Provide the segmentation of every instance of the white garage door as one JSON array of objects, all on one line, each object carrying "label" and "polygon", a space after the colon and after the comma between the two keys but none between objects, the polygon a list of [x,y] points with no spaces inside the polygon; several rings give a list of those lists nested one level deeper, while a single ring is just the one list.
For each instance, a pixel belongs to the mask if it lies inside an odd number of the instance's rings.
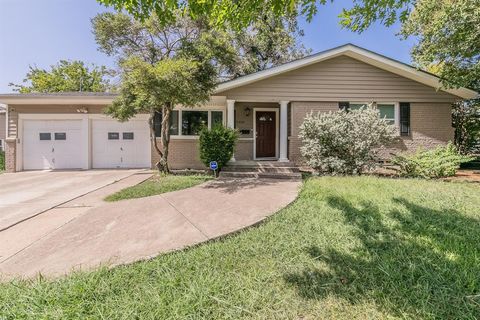
[{"label": "white garage door", "polygon": [[83,162],[82,152],[85,141],[82,140],[82,131],[81,120],[25,120],[23,124],[23,165],[25,170],[34,169],[69,169],[82,168],[82,160]]},{"label": "white garage door", "polygon": [[151,165],[151,153],[149,127],[146,120],[132,120],[122,123],[115,120],[107,119],[101,120],[92,120],[92,164],[93,168],[149,168]]}]

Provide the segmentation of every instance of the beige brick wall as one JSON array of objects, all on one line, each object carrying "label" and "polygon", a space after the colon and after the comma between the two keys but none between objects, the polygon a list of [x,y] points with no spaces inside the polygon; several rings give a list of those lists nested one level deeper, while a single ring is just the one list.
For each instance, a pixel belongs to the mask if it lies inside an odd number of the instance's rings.
[{"label": "beige brick wall", "polygon": [[8,139],[10,140],[5,141],[5,166],[6,172],[15,172],[16,166],[15,167],[16,159],[16,141],[14,140]]},{"label": "beige brick wall", "polygon": [[[205,166],[201,162],[199,156],[199,144],[198,139],[171,139],[169,146],[169,154],[168,158],[169,162],[170,169],[205,169]],[[159,157],[156,151],[152,147],[152,167],[155,167],[156,161],[158,163]],[[162,145],[161,144],[160,138],[157,138],[158,145]]]},{"label": "beige brick wall", "polygon": [[253,158],[253,140],[238,140],[235,148],[235,152],[234,155],[236,160],[252,160]]},{"label": "beige brick wall", "polygon": [[397,154],[402,152],[413,153],[420,149],[430,149],[437,146],[446,144],[448,141],[452,141],[454,137],[454,129],[451,122],[451,105],[446,103],[411,103],[410,113],[411,129],[411,135],[407,137],[400,137],[390,148],[386,148],[380,151],[380,156],[385,159],[391,158],[393,154]]},{"label": "beige brick wall", "polygon": [[[411,113],[410,117],[411,125],[411,135],[408,137],[399,137],[391,147],[382,149],[379,155],[382,159],[388,159],[394,154],[402,152],[412,153],[419,149],[428,149],[439,145],[443,145],[454,138],[454,130],[451,125],[451,105],[448,103],[411,103]],[[293,161],[301,163],[301,159],[300,150],[301,142],[298,136],[299,127],[306,115],[310,112],[325,112],[338,110],[338,103],[332,102],[292,102],[292,134],[289,138],[289,159]]]},{"label": "beige brick wall", "polygon": [[312,112],[316,113],[321,112],[338,111],[338,102],[292,102],[291,105],[291,135],[289,138],[288,151],[289,149],[289,160],[297,162],[301,162],[301,158],[300,151],[301,141],[298,137],[299,132],[299,128],[304,119],[308,113]]}]

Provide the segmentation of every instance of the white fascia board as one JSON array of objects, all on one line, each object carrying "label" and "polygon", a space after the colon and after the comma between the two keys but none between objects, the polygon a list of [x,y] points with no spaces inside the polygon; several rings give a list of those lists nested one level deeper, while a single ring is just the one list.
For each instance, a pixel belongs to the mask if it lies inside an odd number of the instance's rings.
[{"label": "white fascia board", "polygon": [[214,92],[219,93],[224,91],[239,87],[291,71],[343,55],[347,56],[401,76],[451,94],[467,99],[478,97],[478,93],[467,88],[447,89],[441,88],[441,84],[439,78],[433,75],[423,72],[412,67],[364,49],[349,44],[344,46],[327,51],[323,53],[311,56],[262,71],[220,84]]},{"label": "white fascia board", "polygon": [[17,95],[2,95],[0,98],[0,103],[3,103],[11,105],[52,105],[59,104],[57,105],[68,104],[91,105],[106,105],[112,103],[115,98],[114,96],[103,97],[97,96],[93,97],[83,96],[32,96],[32,97]]}]

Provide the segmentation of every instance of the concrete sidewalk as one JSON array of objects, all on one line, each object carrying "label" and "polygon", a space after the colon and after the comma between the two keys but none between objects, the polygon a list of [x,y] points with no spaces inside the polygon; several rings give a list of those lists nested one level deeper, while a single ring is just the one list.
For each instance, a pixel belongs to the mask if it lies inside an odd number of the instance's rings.
[{"label": "concrete sidewalk", "polygon": [[[40,272],[45,275],[55,276],[64,274],[75,269],[86,269],[102,265],[115,265],[152,257],[161,253],[179,249],[227,234],[258,222],[287,205],[296,198],[301,182],[297,181],[265,180],[249,179],[251,180],[216,180],[191,188],[156,196],[110,203],[105,203],[98,200],[106,195],[104,190],[99,190],[88,195],[86,199],[81,198],[27,221],[7,230],[8,234],[0,234],[0,252],[8,251],[0,260],[0,271],[4,277],[19,276],[32,276]],[[43,233],[33,241],[21,241],[22,236],[35,230],[46,228],[57,219],[62,220],[62,216],[69,216],[71,219],[52,230]],[[93,207],[87,209],[80,214],[72,214],[79,203],[83,205],[95,203]],[[15,250],[4,248],[4,241],[9,239]]]}]

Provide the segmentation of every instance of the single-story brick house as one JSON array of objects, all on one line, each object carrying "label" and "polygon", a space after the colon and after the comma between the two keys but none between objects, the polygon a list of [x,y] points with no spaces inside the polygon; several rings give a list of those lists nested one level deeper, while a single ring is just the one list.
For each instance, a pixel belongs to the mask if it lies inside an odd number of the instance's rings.
[{"label": "single-story brick house", "polygon": [[[222,123],[239,130],[240,136],[234,155],[235,160],[257,160],[300,161],[298,132],[305,115],[312,111],[327,112],[346,107],[354,108],[374,101],[382,114],[398,128],[400,142],[391,148],[399,150],[415,150],[420,147],[427,148],[453,140],[453,129],[451,125],[451,104],[457,100],[476,97],[478,93],[467,88],[442,89],[438,77],[354,45],[348,44],[262,71],[219,84],[209,102],[199,108],[179,107],[172,113],[170,163],[172,168],[203,168],[198,156],[198,131],[201,126]],[[7,104],[6,137],[6,163],[7,171],[42,169],[149,167],[156,162],[156,154],[150,145],[147,115],[141,115],[125,123],[121,123],[102,114],[102,109],[116,97],[113,93],[63,93],[59,94],[0,94],[0,103]],[[161,115],[155,121],[156,131],[159,136]]]}]

